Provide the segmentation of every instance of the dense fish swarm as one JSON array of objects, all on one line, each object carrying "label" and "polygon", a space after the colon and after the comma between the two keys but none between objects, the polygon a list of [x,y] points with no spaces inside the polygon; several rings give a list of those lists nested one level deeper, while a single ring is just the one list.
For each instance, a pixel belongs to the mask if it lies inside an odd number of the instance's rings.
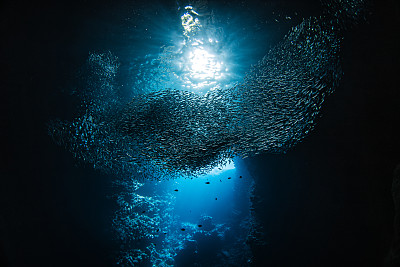
[{"label": "dense fish swarm", "polygon": [[85,113],[73,122],[52,121],[49,126],[49,132],[56,142],[71,151],[76,157],[92,164],[97,168],[115,173],[129,174],[135,177],[163,179],[183,175],[194,176],[207,171],[230,160],[235,156],[246,157],[261,153],[284,153],[298,143],[312,130],[326,96],[333,92],[341,77],[340,60],[339,56],[341,39],[335,23],[340,14],[347,14],[343,19],[356,20],[357,12],[351,17],[352,8],[358,8],[360,1],[330,1],[330,5],[336,7],[335,3],[345,2],[340,12],[336,11],[333,17],[309,18],[291,30],[288,35],[249,71],[243,82],[229,89],[214,90],[202,96],[189,92],[167,89],[136,96],[129,102],[124,102],[113,97],[114,79],[119,64],[111,53],[90,55],[88,62],[89,88],[84,97]]}]

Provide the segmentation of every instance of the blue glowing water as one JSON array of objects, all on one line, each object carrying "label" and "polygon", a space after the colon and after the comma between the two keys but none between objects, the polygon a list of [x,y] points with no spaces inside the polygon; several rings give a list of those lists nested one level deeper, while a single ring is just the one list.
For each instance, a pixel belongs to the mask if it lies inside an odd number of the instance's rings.
[{"label": "blue glowing water", "polygon": [[[187,266],[195,264],[214,266],[235,265],[246,266],[251,258],[250,248],[245,243],[251,231],[252,222],[250,210],[251,204],[250,199],[253,182],[251,177],[242,165],[237,167],[232,163],[213,171],[212,173],[191,179],[181,177],[173,180],[148,181],[137,189],[129,192],[126,196],[135,191],[127,205],[131,205],[132,209],[127,213],[128,217],[133,215],[140,218],[136,223],[142,230],[135,230],[139,238],[130,238],[120,231],[129,230],[125,225],[121,216],[114,225],[119,237],[126,238],[123,242],[127,247],[118,253],[117,262],[121,264],[162,265]],[[156,226],[147,224],[156,221]]]},{"label": "blue glowing water", "polygon": [[[180,7],[174,14],[159,7],[149,13],[144,9],[145,22],[134,23],[136,43],[116,53],[91,53],[88,60],[87,86],[82,92],[84,114],[71,123],[57,121],[48,128],[56,141],[74,153],[75,157],[92,164],[96,169],[117,173],[114,184],[118,190],[111,196],[117,203],[112,225],[116,242],[121,244],[115,256],[117,265],[162,266],[248,266],[251,262],[252,255],[249,244],[259,232],[252,210],[252,179],[243,166],[224,165],[237,156],[245,157],[265,153],[284,153],[301,141],[313,128],[325,98],[334,91],[341,77],[339,58],[341,40],[335,31],[336,20],[325,22],[323,18],[308,18],[297,25],[278,43],[274,43],[273,32],[261,27],[268,23],[258,11],[253,19],[244,19],[225,9],[226,13],[220,16],[205,5]],[[300,20],[295,15],[281,15],[274,21],[284,20],[286,29]],[[256,51],[266,55],[260,61]],[[245,16],[255,10],[240,13]],[[221,170],[211,168],[222,165]]]}]

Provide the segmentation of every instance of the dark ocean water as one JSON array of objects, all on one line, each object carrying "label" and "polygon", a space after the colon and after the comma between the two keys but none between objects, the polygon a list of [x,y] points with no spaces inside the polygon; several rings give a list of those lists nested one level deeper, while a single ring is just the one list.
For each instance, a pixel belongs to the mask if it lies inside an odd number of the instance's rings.
[{"label": "dark ocean water", "polygon": [[[314,131],[286,154],[268,154],[235,161],[235,169],[195,180],[152,181],[144,183],[137,193],[145,197],[164,197],[163,204],[171,204],[150,209],[144,204],[135,211],[143,218],[164,214],[158,227],[149,227],[156,236],[123,242],[118,238],[118,228],[113,220],[121,207],[113,196],[127,189],[115,187],[116,176],[93,169],[91,165],[78,161],[65,149],[55,144],[47,133],[47,123],[54,119],[71,120],[82,110],[77,94],[82,82],[81,71],[90,53],[104,53],[109,51],[119,58],[120,68],[115,80],[121,86],[120,95],[127,98],[137,93],[129,90],[137,85],[138,78],[151,81],[151,63],[145,63],[161,51],[161,47],[174,45],[182,34],[179,8],[193,3],[132,1],[34,2],[7,2],[1,4],[1,69],[3,100],[1,107],[1,140],[2,154],[0,196],[0,266],[113,266],[124,251],[135,248],[159,258],[179,266],[309,266],[381,266],[388,254],[394,235],[393,221],[394,213],[391,189],[393,171],[400,162],[399,142],[400,95],[396,68],[399,62],[399,6],[395,1],[385,0],[374,3],[368,21],[343,33],[342,60],[343,77],[337,90],[326,99]],[[283,39],[289,30],[304,19],[322,12],[319,1],[209,1],[206,6],[219,20],[215,23],[224,29],[226,59],[230,64],[231,82],[241,79],[247,70]],[[135,262],[145,267],[158,261],[144,256]]]}]

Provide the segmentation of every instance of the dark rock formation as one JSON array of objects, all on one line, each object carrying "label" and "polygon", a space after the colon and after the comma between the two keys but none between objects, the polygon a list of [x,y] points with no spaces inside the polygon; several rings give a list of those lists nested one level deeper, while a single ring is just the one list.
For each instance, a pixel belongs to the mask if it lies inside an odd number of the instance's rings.
[{"label": "dark rock formation", "polygon": [[400,164],[398,164],[394,172],[392,187],[392,193],[394,205],[394,213],[395,211],[394,220],[394,233],[393,244],[388,256],[387,261],[387,266],[400,266]]}]

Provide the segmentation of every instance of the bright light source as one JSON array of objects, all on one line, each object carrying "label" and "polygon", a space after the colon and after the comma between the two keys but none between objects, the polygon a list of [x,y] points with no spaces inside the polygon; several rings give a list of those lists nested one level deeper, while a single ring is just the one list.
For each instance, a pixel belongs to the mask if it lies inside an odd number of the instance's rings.
[{"label": "bright light source", "polygon": [[205,94],[209,91],[218,88],[224,88],[232,85],[232,74],[227,71],[227,64],[229,67],[229,59],[226,51],[218,42],[216,34],[213,34],[215,27],[210,24],[201,24],[202,15],[196,12],[191,5],[184,8],[184,13],[181,17],[181,24],[183,28],[183,33],[184,41],[180,43],[181,47],[179,56],[175,57],[176,75],[176,82],[171,87],[181,86],[182,88],[201,94]]},{"label": "bright light source", "polygon": [[189,53],[190,65],[191,63],[190,69],[190,73],[192,77],[196,79],[207,80],[218,78],[220,76],[221,68],[221,63],[217,61],[215,56],[202,48],[194,48],[194,50]]},{"label": "bright light source", "polygon": [[235,166],[233,162],[228,162],[227,164],[215,167],[209,174],[210,175],[215,176],[219,175],[224,172],[228,170],[232,170],[235,169]]}]

